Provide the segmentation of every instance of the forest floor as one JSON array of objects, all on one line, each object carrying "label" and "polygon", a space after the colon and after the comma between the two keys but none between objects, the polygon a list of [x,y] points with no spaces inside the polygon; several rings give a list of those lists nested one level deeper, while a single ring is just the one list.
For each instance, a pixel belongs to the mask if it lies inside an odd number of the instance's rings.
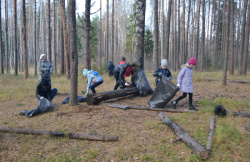
[{"label": "forest floor", "polygon": [[[70,81],[63,76],[52,75],[52,88],[57,88],[59,94],[53,100],[55,107],[53,111],[30,118],[18,114],[23,110],[27,110],[36,109],[38,102],[35,97],[35,91],[38,80],[36,76],[31,76],[27,79],[23,79],[22,74],[16,77],[11,75],[0,75],[0,126],[7,127],[35,129],[68,133],[83,133],[103,135],[114,135],[119,137],[119,141],[111,142],[95,141],[54,137],[5,133],[0,132],[0,161],[201,161],[184,142],[180,141],[173,143],[173,140],[178,138],[170,128],[162,123],[158,115],[158,112],[132,109],[126,110],[108,107],[104,103],[113,103],[125,105],[137,105],[148,106],[148,101],[152,95],[148,95],[144,97],[132,96],[102,102],[98,105],[88,105],[84,102],[76,106],[61,103],[69,95]],[[249,161],[250,157],[250,132],[244,129],[250,118],[242,117],[234,117],[233,112],[243,112],[250,113],[250,84],[244,84],[231,82],[227,82],[227,86],[222,86],[221,81],[206,81],[202,79],[222,79],[222,72],[194,72],[193,76],[194,90],[193,102],[198,111],[194,113],[176,113],[164,112],[167,116],[185,130],[197,141],[206,148],[210,119],[214,115],[213,111],[215,105],[223,105],[228,112],[227,116],[223,118],[216,118],[216,124],[211,154],[208,161]],[[105,74],[103,84],[96,88],[97,92],[109,91],[113,89],[115,82],[114,78],[110,78]],[[86,79],[79,75],[78,80],[78,95],[83,96],[82,91],[86,91]],[[177,109],[188,110],[188,97],[179,102]],[[238,76],[228,76],[228,80],[237,80],[250,81],[250,76]],[[154,79],[151,73],[146,73],[151,86],[154,88]],[[173,72],[174,83],[176,83],[177,72]],[[178,91],[174,99],[183,94]],[[165,108],[172,108],[169,101]]]}]

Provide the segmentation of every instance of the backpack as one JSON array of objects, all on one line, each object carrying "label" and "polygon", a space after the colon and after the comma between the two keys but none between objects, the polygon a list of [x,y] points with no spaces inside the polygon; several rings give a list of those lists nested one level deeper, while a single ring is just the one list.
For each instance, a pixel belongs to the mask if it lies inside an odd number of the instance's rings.
[{"label": "backpack", "polygon": [[99,75],[97,71],[93,71],[92,74],[96,76],[98,76]]}]

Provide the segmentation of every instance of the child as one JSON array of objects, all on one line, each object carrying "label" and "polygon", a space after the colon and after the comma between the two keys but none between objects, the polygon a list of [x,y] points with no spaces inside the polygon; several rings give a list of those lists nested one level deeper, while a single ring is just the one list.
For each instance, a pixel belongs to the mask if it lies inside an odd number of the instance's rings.
[{"label": "child", "polygon": [[178,90],[184,94],[175,100],[171,102],[172,106],[176,109],[177,102],[183,99],[187,96],[187,92],[189,95],[189,110],[193,110],[197,111],[199,110],[192,105],[193,88],[192,77],[193,69],[192,69],[196,64],[197,63],[195,58],[193,56],[186,64],[182,65],[182,68],[177,78],[177,85],[180,89]]},{"label": "child", "polygon": [[155,81],[156,85],[156,87],[159,82],[162,75],[166,76],[166,77],[170,79],[168,80],[172,80],[171,72],[167,69],[167,61],[166,59],[162,59],[161,62],[159,69],[158,69],[154,72],[153,76],[156,77]]},{"label": "child", "polygon": [[112,61],[109,61],[108,69],[109,73],[109,77],[113,76],[113,72],[115,67]]},{"label": "child", "polygon": [[[90,88],[94,94],[95,92],[96,94],[95,87],[96,87],[103,83],[103,78],[99,75],[97,71],[89,70],[89,71],[86,69],[83,70],[83,75],[86,76],[87,76],[88,81],[87,86],[87,90],[85,95],[88,95],[89,91]],[[91,86],[92,81],[93,83]]]},{"label": "child", "polygon": [[38,84],[36,88],[36,96],[38,101],[40,101],[41,97],[43,97],[49,100],[49,101],[53,101],[52,100],[55,96],[57,92],[57,89],[55,88],[51,90],[51,87],[50,80],[44,79],[42,79]]},{"label": "child", "polygon": [[125,57],[121,57],[120,65],[121,64],[125,64],[126,62],[126,61]]}]

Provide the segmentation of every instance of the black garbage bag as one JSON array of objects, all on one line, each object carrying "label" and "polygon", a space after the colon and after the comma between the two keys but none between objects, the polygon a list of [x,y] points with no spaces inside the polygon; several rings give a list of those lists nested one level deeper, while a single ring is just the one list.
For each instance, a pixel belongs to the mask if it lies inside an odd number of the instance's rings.
[{"label": "black garbage bag", "polygon": [[[86,102],[87,97],[86,99],[86,97],[78,96],[77,97],[78,102]],[[69,96],[63,101],[61,102],[64,104],[70,103],[69,102],[70,96]]]},{"label": "black garbage bag", "polygon": [[162,77],[157,85],[157,86],[153,94],[148,103],[150,107],[155,108],[163,108],[175,95],[179,89],[176,85],[165,76],[162,76]]},{"label": "black garbage bag", "polygon": [[24,110],[18,114],[23,115],[25,115],[27,117],[31,117],[41,114],[45,113],[54,109],[54,107],[53,103],[52,103],[48,100],[46,98],[42,98],[39,102],[39,104],[36,109],[30,110]]},{"label": "black garbage bag", "polygon": [[140,69],[134,77],[133,75],[131,79],[132,81],[132,86],[136,86],[139,92],[140,97],[141,96],[145,96],[147,94],[152,94],[153,92],[149,83],[143,69]]}]

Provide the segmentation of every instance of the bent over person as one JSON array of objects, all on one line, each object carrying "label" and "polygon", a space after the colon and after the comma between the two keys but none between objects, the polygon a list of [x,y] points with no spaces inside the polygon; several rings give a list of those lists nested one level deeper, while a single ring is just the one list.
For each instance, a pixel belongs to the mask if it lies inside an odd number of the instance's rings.
[{"label": "bent over person", "polygon": [[51,74],[53,72],[54,68],[52,64],[48,61],[47,60],[46,54],[41,54],[40,57],[40,59],[38,63],[38,68],[39,74],[38,72],[39,77],[39,81],[43,80],[42,79],[42,74],[46,71],[50,73]]}]

